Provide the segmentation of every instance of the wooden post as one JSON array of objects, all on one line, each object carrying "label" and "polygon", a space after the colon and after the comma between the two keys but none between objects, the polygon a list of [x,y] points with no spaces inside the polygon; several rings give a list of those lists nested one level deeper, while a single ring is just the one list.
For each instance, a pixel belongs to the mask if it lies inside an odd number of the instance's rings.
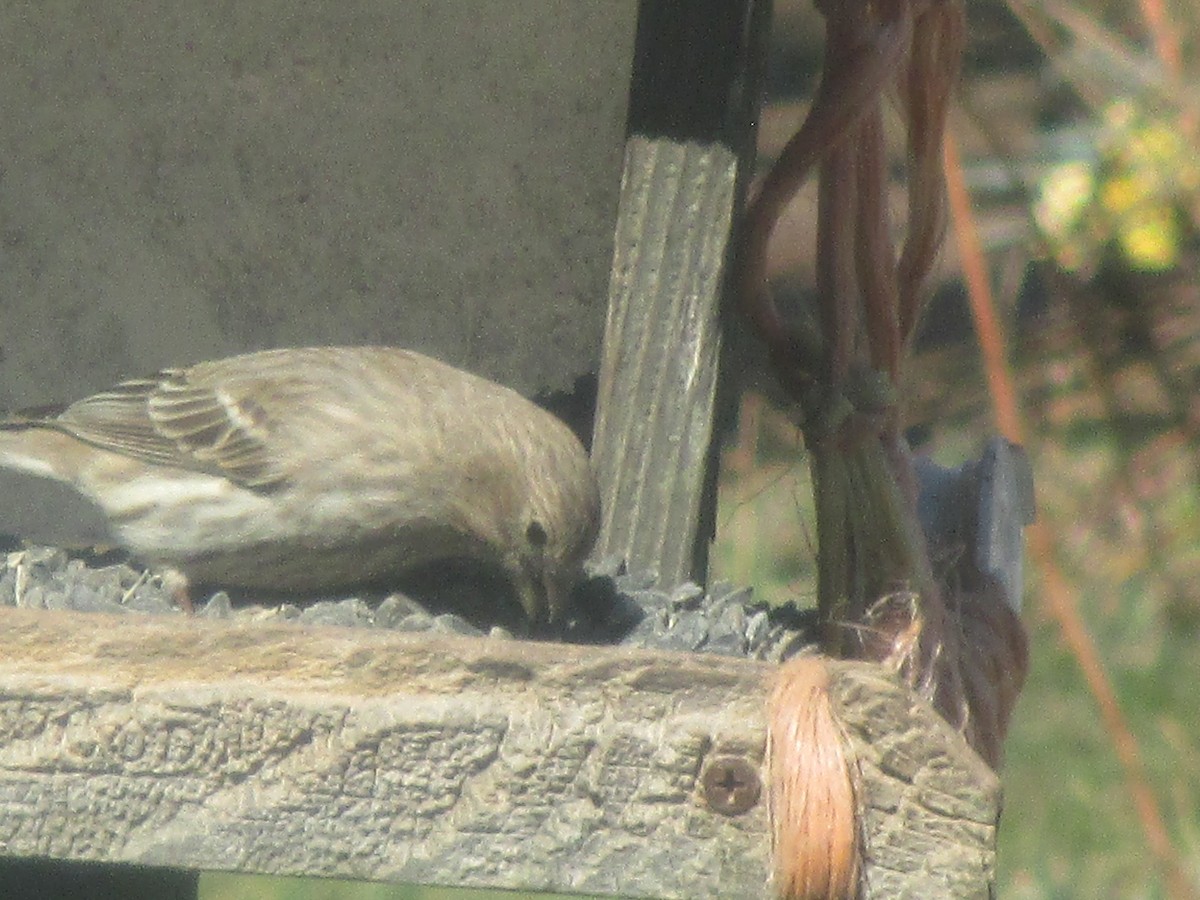
[{"label": "wooden post", "polygon": [[715,505],[715,422],[717,415],[721,303],[733,231],[753,153],[760,67],[770,13],[769,0],[643,0],[640,7],[627,139],[599,387],[593,455],[606,507],[596,558],[619,556],[634,570],[656,573],[657,583],[667,588],[688,579],[704,580]]}]

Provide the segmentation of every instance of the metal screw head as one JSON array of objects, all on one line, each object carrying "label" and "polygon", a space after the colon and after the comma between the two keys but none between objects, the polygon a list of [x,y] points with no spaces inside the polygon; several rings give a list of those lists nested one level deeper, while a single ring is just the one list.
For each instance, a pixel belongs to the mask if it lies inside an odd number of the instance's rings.
[{"label": "metal screw head", "polygon": [[740,815],[750,810],[758,801],[761,791],[761,781],[757,768],[741,757],[723,756],[711,760],[702,774],[701,781],[706,803],[713,811],[726,816]]}]

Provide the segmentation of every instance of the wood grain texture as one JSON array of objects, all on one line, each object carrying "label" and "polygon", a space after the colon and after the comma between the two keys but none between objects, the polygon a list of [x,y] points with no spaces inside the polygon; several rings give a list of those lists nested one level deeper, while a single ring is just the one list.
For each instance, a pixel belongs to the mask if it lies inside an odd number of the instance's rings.
[{"label": "wood grain texture", "polygon": [[634,570],[656,572],[659,584],[670,586],[699,575],[693,565],[713,433],[720,339],[718,310],[737,174],[736,157],[725,147],[633,137],[628,141],[603,357],[593,458],[606,507],[596,556],[619,556]]},{"label": "wood grain texture", "polygon": [[857,762],[859,815],[866,840],[865,896],[871,898],[910,898],[960,900],[995,896],[995,851],[1002,790],[997,776],[932,708],[875,665],[832,663],[831,694]]},{"label": "wood grain texture", "polygon": [[715,507],[715,455],[721,339],[720,318],[726,267],[747,172],[753,160],[758,90],[770,8],[769,0],[641,0],[633,67],[628,126],[592,450],[606,511],[595,556],[623,558],[632,569],[656,574],[658,586],[674,586],[687,579],[703,581]]},{"label": "wood grain texture", "polygon": [[608,893],[634,897],[687,897],[698,884],[711,896],[752,896],[766,873],[765,817],[760,804],[744,816],[722,816],[707,809],[697,782],[709,758],[733,755],[758,766],[762,752],[761,664],[611,649],[593,650],[521,642],[417,637],[292,627],[248,627],[192,621],[159,621],[4,610],[0,618],[0,847],[6,855],[38,855],[261,873]]},{"label": "wood grain texture", "polygon": [[[769,842],[763,797],[742,815],[720,815],[708,807],[703,776],[713,761],[733,757],[759,772],[765,736],[766,664],[720,657],[337,629],[41,612],[0,609],[0,853],[258,873],[587,892],[628,897],[764,896]],[[830,663],[836,707],[859,761],[862,826],[867,837],[869,897],[985,896],[993,868],[998,792],[995,778],[925,704],[870,664]]]}]

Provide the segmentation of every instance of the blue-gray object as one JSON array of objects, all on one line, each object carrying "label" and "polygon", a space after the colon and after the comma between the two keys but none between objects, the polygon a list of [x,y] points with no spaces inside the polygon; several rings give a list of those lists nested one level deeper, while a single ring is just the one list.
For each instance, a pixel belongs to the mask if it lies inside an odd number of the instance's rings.
[{"label": "blue-gray object", "polygon": [[988,442],[977,468],[977,486],[978,494],[974,550],[976,566],[981,573],[1000,581],[1011,609],[1020,612],[1023,584],[1023,528],[1035,519],[1035,502],[1032,470],[1022,447],[995,436]]},{"label": "blue-gray object", "polygon": [[1014,611],[1020,611],[1023,581],[1023,528],[1034,520],[1035,506],[1032,472],[1023,448],[1000,437],[992,437],[986,444],[979,460],[968,462],[954,468],[945,468],[924,457],[917,457],[915,467],[920,485],[918,516],[935,556],[940,548],[968,548],[973,569],[969,574],[986,583],[997,583],[1003,589],[1005,600]]}]

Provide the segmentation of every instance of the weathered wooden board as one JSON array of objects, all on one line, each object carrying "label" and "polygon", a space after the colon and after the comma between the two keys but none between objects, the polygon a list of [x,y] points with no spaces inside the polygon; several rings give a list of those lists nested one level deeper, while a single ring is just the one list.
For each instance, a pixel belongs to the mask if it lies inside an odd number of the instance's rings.
[{"label": "weathered wooden board", "polygon": [[[767,881],[768,838],[764,793],[731,811],[714,792],[731,763],[757,781],[765,740],[766,664],[719,657],[325,628],[41,612],[0,609],[0,853],[242,872],[587,892],[632,897],[762,897]],[[983,897],[993,876],[997,779],[931,709],[872,665],[831,662],[834,701],[857,757],[868,855],[868,897]]]},{"label": "weathered wooden board", "polygon": [[762,665],[729,660],[504,641],[416,637],[345,630],[234,626],[196,621],[161,621],[4,610],[0,617],[0,848],[5,855],[41,855],[263,873],[581,891],[652,897],[687,897],[698,884],[711,896],[746,896],[747,886],[764,884],[767,849],[762,803],[743,816],[720,815],[706,806],[700,779],[711,760],[733,755],[757,768],[763,750]]},{"label": "weathered wooden board", "polygon": [[593,457],[606,501],[597,555],[624,558],[633,570],[656,573],[658,585],[671,587],[689,578],[703,582],[715,508],[715,455],[721,339],[720,318],[727,263],[744,186],[753,160],[761,52],[766,39],[770,4],[765,0],[645,0],[641,5],[621,191],[599,386]]},{"label": "weathered wooden board", "polygon": [[994,896],[996,871],[996,835],[1001,803],[1001,786],[998,777],[932,709],[875,666],[832,662],[834,674],[830,692],[857,761],[860,814],[866,846],[864,897],[881,900],[941,898],[948,900],[986,900]]}]

